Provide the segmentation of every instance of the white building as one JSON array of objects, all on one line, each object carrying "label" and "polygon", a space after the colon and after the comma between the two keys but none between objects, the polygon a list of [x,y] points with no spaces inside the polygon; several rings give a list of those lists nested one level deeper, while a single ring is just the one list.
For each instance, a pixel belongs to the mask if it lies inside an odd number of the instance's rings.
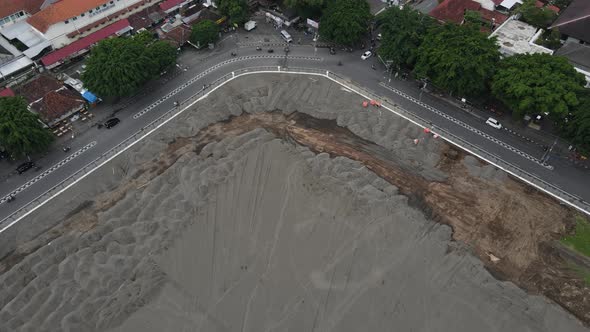
[{"label": "white building", "polygon": [[127,17],[132,14],[161,1],[160,0],[62,0],[47,6],[27,19],[26,22],[35,30],[41,33],[52,45],[56,49],[63,47],[74,41],[100,29],[113,22]]},{"label": "white building", "polygon": [[526,23],[516,20],[515,16],[512,16],[490,34],[489,38],[496,37],[497,39],[497,43],[500,47],[500,52],[505,56],[509,56],[517,54],[532,53],[542,53],[553,54],[553,51],[535,43],[535,42],[543,32],[543,29],[538,29]]}]

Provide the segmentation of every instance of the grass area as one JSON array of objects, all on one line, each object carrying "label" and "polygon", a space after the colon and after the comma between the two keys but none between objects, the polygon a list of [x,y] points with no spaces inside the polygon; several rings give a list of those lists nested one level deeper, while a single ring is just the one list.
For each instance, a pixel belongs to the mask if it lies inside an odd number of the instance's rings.
[{"label": "grass area", "polygon": [[571,267],[583,280],[587,286],[590,286],[590,271],[579,266],[572,264]]},{"label": "grass area", "polygon": [[[576,217],[576,226],[574,235],[564,237],[561,241],[564,244],[580,253],[590,257],[590,222],[580,216]],[[586,278],[590,278],[589,274]]]}]

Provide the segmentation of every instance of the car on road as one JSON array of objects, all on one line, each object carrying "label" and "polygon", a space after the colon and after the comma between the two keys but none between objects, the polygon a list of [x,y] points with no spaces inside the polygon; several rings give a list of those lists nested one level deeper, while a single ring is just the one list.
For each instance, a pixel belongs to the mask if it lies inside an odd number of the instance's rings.
[{"label": "car on road", "polygon": [[21,174],[32,168],[35,165],[34,162],[29,162],[31,161],[27,162],[26,162],[18,166],[17,169],[18,174]]},{"label": "car on road", "polygon": [[364,60],[365,60],[372,56],[372,52],[371,51],[367,51],[365,52],[361,55],[361,59]]},{"label": "car on road", "polygon": [[112,118],[106,121],[105,120],[104,126],[108,129],[110,129],[118,124],[121,121],[117,118]]},{"label": "car on road", "polygon": [[486,124],[490,125],[492,127],[497,129],[501,129],[502,127],[502,125],[495,119],[490,117],[490,118],[487,119]]},{"label": "car on road", "polygon": [[334,47],[330,47],[330,53],[331,55],[335,55],[336,53],[336,51]]}]

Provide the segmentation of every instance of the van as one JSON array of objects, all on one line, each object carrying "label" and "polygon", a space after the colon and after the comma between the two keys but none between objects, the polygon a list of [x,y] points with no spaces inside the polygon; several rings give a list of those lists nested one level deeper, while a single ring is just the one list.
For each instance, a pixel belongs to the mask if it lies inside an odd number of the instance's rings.
[{"label": "van", "polygon": [[291,43],[292,41],[292,39],[289,33],[285,30],[281,30],[280,34],[281,34],[282,37],[286,42]]}]

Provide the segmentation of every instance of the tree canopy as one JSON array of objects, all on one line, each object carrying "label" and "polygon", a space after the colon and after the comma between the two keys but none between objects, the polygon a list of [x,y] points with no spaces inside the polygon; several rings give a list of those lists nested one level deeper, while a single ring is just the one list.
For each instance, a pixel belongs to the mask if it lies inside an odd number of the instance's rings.
[{"label": "tree canopy", "polygon": [[499,48],[494,37],[489,39],[475,27],[449,23],[442,26],[437,26],[429,30],[418,51],[415,72],[420,77],[427,77],[437,86],[460,95],[477,95],[486,91],[488,81],[493,74],[496,65],[500,57]]},{"label": "tree canopy", "polygon": [[241,24],[245,23],[248,19],[248,5],[246,0],[217,0],[216,3],[220,12],[224,15],[228,16],[231,23]]},{"label": "tree canopy", "polygon": [[578,96],[579,104],[573,108],[571,115],[568,116],[568,121],[565,126],[565,135],[571,139],[573,144],[577,146],[583,153],[590,153],[590,92],[587,88],[580,91]]},{"label": "tree canopy", "polygon": [[86,62],[87,67],[82,76],[85,86],[90,90],[103,97],[119,97],[129,95],[136,91],[148,80],[154,77],[167,68],[174,64],[176,57],[176,50],[166,42],[154,41],[152,36],[148,33],[142,33],[130,38],[112,38],[101,41],[98,45],[92,48],[91,53]]},{"label": "tree canopy", "polygon": [[546,7],[542,7],[540,8],[536,6],[537,0],[524,0],[523,2],[517,10],[517,12],[521,13],[524,20],[528,23],[538,28],[545,28],[554,21],[557,16],[557,14],[551,10]]},{"label": "tree canopy", "polygon": [[317,17],[321,16],[321,14],[327,3],[327,0],[284,0],[283,4],[296,10],[299,16],[301,16],[303,19],[308,18]]},{"label": "tree canopy", "polygon": [[337,1],[330,1],[322,17],[319,28],[320,36],[325,39],[341,45],[351,45],[360,41],[363,35],[367,33],[369,21],[371,17],[369,4],[364,0],[339,0]]},{"label": "tree canopy", "polygon": [[219,29],[218,25],[214,22],[210,20],[203,20],[192,26],[192,30],[190,40],[194,44],[200,46],[198,47],[204,46],[217,41],[219,37]]},{"label": "tree canopy", "polygon": [[44,151],[49,147],[53,140],[53,137],[49,131],[43,127],[39,120],[38,115],[27,110],[27,103],[23,97],[0,97],[0,146],[5,149],[15,157],[23,157],[32,153]]},{"label": "tree canopy", "polygon": [[573,107],[578,105],[577,93],[582,89],[585,83],[584,76],[576,71],[566,58],[542,54],[519,54],[503,59],[500,63],[491,85],[494,96],[502,101],[514,111],[516,116],[520,117],[527,113],[547,112],[556,119],[560,119],[566,117]]},{"label": "tree canopy", "polygon": [[378,52],[381,57],[386,61],[390,61],[394,67],[406,65],[413,66],[416,58],[416,53],[424,38],[429,27],[433,25],[433,21],[430,17],[412,9],[410,6],[406,6],[402,9],[396,6],[392,6],[380,14],[377,18],[377,22],[381,28],[382,37]]}]

